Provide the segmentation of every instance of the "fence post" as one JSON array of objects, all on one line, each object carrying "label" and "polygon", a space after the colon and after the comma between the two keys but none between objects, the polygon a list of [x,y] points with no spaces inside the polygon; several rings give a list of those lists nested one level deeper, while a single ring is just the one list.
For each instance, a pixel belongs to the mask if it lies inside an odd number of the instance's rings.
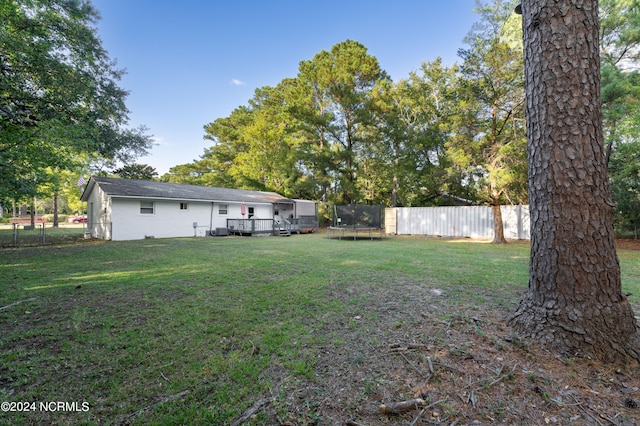
[{"label": "fence post", "polygon": [[516,208],[517,234],[518,241],[519,240],[523,239],[523,229],[522,210],[522,206],[517,204]]},{"label": "fence post", "polygon": [[46,231],[45,224],[43,221],[42,225],[42,229],[41,233],[42,239],[42,244],[45,245],[46,243]]},{"label": "fence post", "polygon": [[17,246],[18,229],[18,225],[17,223],[13,223],[13,245],[16,246]]}]

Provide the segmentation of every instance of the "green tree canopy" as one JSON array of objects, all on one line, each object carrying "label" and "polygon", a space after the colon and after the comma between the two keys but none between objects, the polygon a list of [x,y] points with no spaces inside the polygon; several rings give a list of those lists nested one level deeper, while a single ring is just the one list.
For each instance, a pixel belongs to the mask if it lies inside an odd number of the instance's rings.
[{"label": "green tree canopy", "polygon": [[144,128],[127,129],[128,111],[125,105],[127,92],[117,85],[122,75],[103,48],[94,27],[98,14],[87,0],[5,0],[0,5],[0,20],[4,24],[0,28],[0,165],[0,197],[16,200],[35,194],[39,185],[47,181],[46,167],[62,170],[76,168],[79,154],[110,160],[129,161],[151,148],[151,139]]},{"label": "green tree canopy", "polygon": [[[242,188],[275,190],[288,196],[336,202],[384,203],[388,205],[419,206],[465,202],[497,206],[507,203],[526,203],[528,196],[523,79],[522,30],[520,19],[513,12],[516,0],[490,0],[476,3],[480,18],[465,40],[469,47],[459,52],[461,63],[446,68],[439,59],[424,63],[420,69],[396,83],[392,82],[363,45],[353,40],[346,40],[301,62],[297,77],[284,79],[276,87],[259,87],[246,105],[236,108],[228,117],[218,118],[205,126],[205,137],[213,143],[196,162],[175,167],[162,179],[179,182]],[[640,79],[630,66],[636,63],[639,47],[640,0],[601,0],[602,100],[606,141],[614,148],[636,140],[639,119]],[[623,149],[616,158],[629,152]]]},{"label": "green tree canopy", "polygon": [[452,192],[460,196],[464,191],[458,175],[448,173],[451,163],[446,153],[445,144],[452,133],[452,120],[457,106],[459,77],[457,66],[445,67],[439,57],[432,62],[424,62],[419,71],[409,73],[409,78],[401,80],[396,84],[389,82],[379,85],[374,92],[379,144],[372,145],[375,150],[370,155],[379,163],[375,170],[384,175],[380,179],[386,186],[388,198],[378,201],[385,201],[392,206],[419,206],[439,204],[441,197]]},{"label": "green tree canopy", "polygon": [[637,48],[640,44],[640,0],[599,0],[600,29],[599,33],[600,39],[600,51],[601,61],[605,63],[618,66],[627,67],[637,62],[640,57],[640,49]]},{"label": "green tree canopy", "polygon": [[521,45],[514,36],[520,34],[517,30],[519,24],[517,16],[513,12],[514,1],[510,0],[495,0],[487,5],[481,5],[477,10],[481,15],[481,19],[466,39],[471,48],[458,52],[463,60],[461,67],[462,81],[460,88],[461,99],[458,108],[458,118],[457,131],[447,143],[450,156],[455,165],[467,173],[469,183],[477,185],[479,200],[492,206],[494,214],[495,242],[503,242],[500,204],[525,201],[527,194],[526,180],[527,176],[524,117],[523,63]]},{"label": "green tree canopy", "polygon": [[134,163],[125,165],[112,172],[122,178],[131,179],[148,180],[152,180],[159,175],[156,170],[152,166],[145,164],[140,164]]},{"label": "green tree canopy", "polygon": [[610,164],[609,170],[611,178],[611,188],[618,207],[617,217],[620,227],[633,231],[635,238],[638,238],[640,231],[640,139],[635,141],[623,144],[612,154]]},{"label": "green tree canopy", "polygon": [[373,56],[369,55],[365,46],[353,40],[347,40],[333,46],[330,51],[321,51],[310,60],[301,62],[297,79],[300,86],[301,97],[296,118],[305,125],[301,129],[306,156],[305,160],[306,166],[315,173],[312,178],[319,183],[323,198],[331,193],[330,197],[341,202],[355,202],[362,198],[357,183],[359,174],[366,174],[359,166],[362,155],[377,136],[371,134],[369,127],[374,122],[372,91],[379,84],[389,78],[381,68],[377,59]]},{"label": "green tree canopy", "polygon": [[205,137],[214,143],[199,160],[190,165],[183,165],[172,168],[164,180],[277,191],[288,196],[312,199],[329,199],[347,202],[364,200],[363,183],[368,170],[364,160],[379,136],[372,131],[374,120],[372,90],[376,85],[387,79],[376,58],[368,54],[366,47],[355,41],[347,40],[315,55],[312,60],[301,61],[297,78],[285,79],[275,87],[264,87],[257,90],[247,105],[236,108],[229,117],[217,119],[205,126]]}]

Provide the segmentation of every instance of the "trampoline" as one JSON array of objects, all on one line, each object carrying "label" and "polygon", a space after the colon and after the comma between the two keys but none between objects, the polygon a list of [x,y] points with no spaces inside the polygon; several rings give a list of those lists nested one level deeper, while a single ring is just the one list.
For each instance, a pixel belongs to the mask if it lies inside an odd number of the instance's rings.
[{"label": "trampoline", "polygon": [[341,239],[346,237],[355,240],[362,238],[372,239],[377,238],[382,239],[384,235],[384,229],[382,225],[382,205],[370,205],[349,204],[345,205],[333,205],[333,224],[328,227],[328,237]]}]

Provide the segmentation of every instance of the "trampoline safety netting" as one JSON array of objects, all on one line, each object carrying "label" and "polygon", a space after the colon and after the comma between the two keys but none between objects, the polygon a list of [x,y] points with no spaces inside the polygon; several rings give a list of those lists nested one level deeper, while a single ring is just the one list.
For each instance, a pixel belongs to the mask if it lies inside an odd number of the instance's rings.
[{"label": "trampoline safety netting", "polygon": [[383,222],[382,205],[370,205],[349,204],[345,205],[333,205],[333,215],[332,226],[328,227],[329,238],[335,237],[342,239],[347,232],[353,234],[353,240],[359,237],[367,237],[373,239],[376,233],[378,237],[382,238],[383,234]]}]

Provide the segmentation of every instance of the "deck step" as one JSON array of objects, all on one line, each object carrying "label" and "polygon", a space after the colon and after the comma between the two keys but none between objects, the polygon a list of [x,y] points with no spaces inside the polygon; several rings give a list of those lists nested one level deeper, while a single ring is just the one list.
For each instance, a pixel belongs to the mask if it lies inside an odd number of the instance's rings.
[{"label": "deck step", "polygon": [[285,229],[279,229],[279,236],[284,237],[291,236],[291,232],[289,230]]}]

